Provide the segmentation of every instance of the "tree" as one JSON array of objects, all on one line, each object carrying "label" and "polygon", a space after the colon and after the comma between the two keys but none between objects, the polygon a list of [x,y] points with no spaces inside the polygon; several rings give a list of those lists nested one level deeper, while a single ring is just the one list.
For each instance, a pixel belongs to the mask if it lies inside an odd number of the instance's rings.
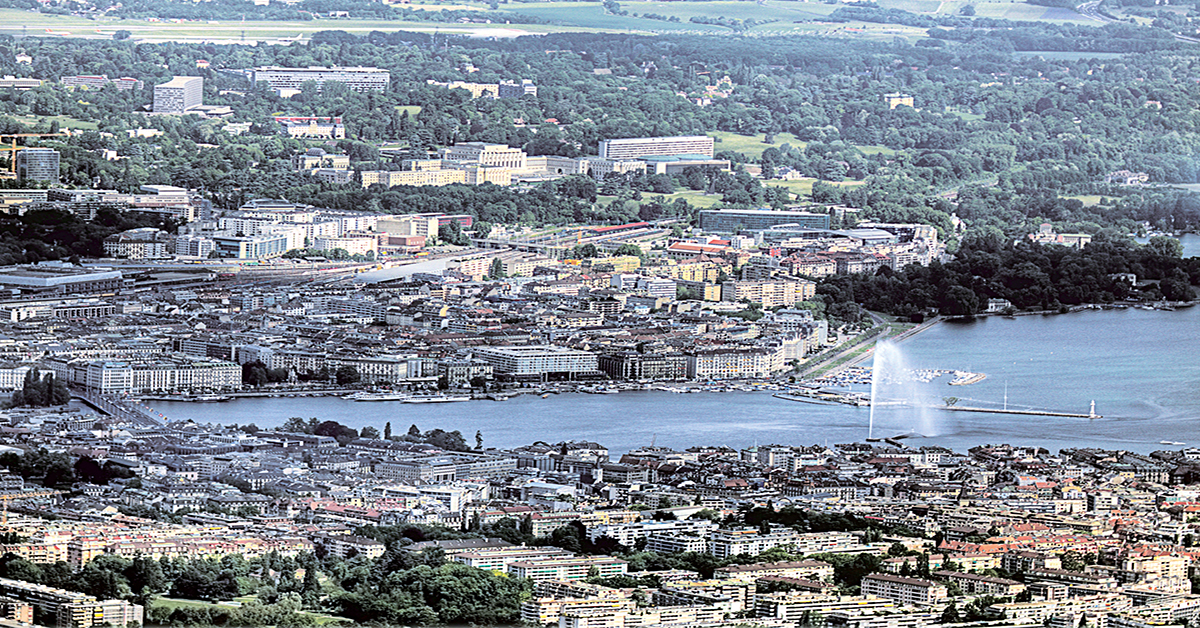
[{"label": "tree", "polygon": [[113,35],[113,39],[119,41],[130,39],[132,33],[128,30],[117,30]]},{"label": "tree", "polygon": [[1154,236],[1149,240],[1145,246],[1153,254],[1162,257],[1176,259],[1181,258],[1183,253],[1183,245],[1178,239],[1168,236]]},{"label": "tree", "polygon": [[338,385],[343,386],[359,382],[361,377],[356,367],[347,365],[338,368],[335,372],[335,380]]},{"label": "tree", "polygon": [[944,610],[941,616],[941,623],[959,623],[961,620],[959,612],[955,603],[951,602]]},{"label": "tree", "polygon": [[391,421],[386,422],[383,435],[385,440],[391,440],[393,435]]},{"label": "tree", "polygon": [[502,278],[505,276],[503,263],[500,258],[494,258],[491,263],[489,274],[489,278],[496,279]]},{"label": "tree", "polygon": [[360,437],[367,439],[380,439],[380,431],[373,427],[368,426],[363,428],[359,432]]},{"label": "tree", "polygon": [[334,421],[324,421],[315,428],[312,433],[319,436],[329,436],[334,437],[342,446],[356,439],[359,435],[357,431]]},{"label": "tree", "polygon": [[642,249],[636,245],[627,243],[619,246],[614,252],[614,256],[631,256],[642,257],[643,253]]}]

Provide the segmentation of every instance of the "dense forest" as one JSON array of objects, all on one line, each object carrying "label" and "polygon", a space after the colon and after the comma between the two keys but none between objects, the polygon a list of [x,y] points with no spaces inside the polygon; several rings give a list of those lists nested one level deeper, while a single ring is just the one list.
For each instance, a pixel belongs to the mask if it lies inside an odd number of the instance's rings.
[{"label": "dense forest", "polygon": [[[1153,183],[1195,182],[1200,174],[1200,133],[1190,104],[1200,96],[1196,82],[1175,80],[1192,72],[1198,59],[1175,51],[1129,54],[1118,60],[1064,60],[1017,56],[990,41],[962,41],[939,47],[842,40],[563,34],[498,41],[459,40],[434,47],[428,35],[399,32],[360,37],[336,31],[317,34],[309,44],[258,47],[0,39],[0,71],[48,80],[39,90],[0,92],[0,130],[19,131],[37,127],[18,115],[61,116],[97,124],[97,130],[72,136],[62,147],[68,183],[130,190],[148,182],[204,187],[221,206],[232,207],[252,196],[280,196],[298,201],[400,212],[423,206],[457,205],[488,220],[619,222],[640,214],[640,192],[691,189],[717,193],[726,206],[761,206],[792,199],[788,194],[771,195],[772,182],[699,172],[654,182],[642,180],[608,191],[622,202],[612,205],[559,195],[554,185],[508,190],[448,188],[361,191],[356,185],[328,185],[291,171],[287,159],[309,145],[279,135],[270,114],[341,115],[351,136],[330,149],[348,153],[356,167],[392,169],[399,165],[378,152],[379,141],[398,141],[412,157],[453,142],[484,141],[520,146],[532,154],[589,155],[604,137],[724,132],[796,137],[766,146],[760,157],[717,148],[724,158],[831,181],[862,181],[853,188],[814,187],[814,200],[858,207],[861,218],[928,222],[947,232],[955,215],[971,229],[996,227],[1015,237],[1043,222],[1092,233],[1109,226],[1133,232],[1143,220],[1160,229],[1188,229],[1200,223],[1200,204],[1183,192],[1106,185],[1105,175],[1120,169],[1147,173]],[[357,93],[333,86],[285,100],[249,85],[239,69],[270,65],[378,65],[392,72],[392,87],[384,93]],[[233,106],[232,120],[146,117],[135,111],[150,101],[152,84],[177,73],[205,76],[205,103]],[[466,79],[482,82],[530,78],[540,86],[537,97],[472,101],[466,92],[427,85],[426,80]],[[72,73],[141,77],[147,84],[141,91],[90,91],[84,101],[52,82]],[[702,94],[709,83],[729,77],[730,94],[702,107],[678,94]],[[1104,194],[1106,203],[1077,207],[1054,199],[1071,194]],[[888,108],[882,95],[896,91],[910,93],[916,107]],[[161,138],[129,138],[123,131],[143,126],[161,129]],[[232,136],[224,127],[229,121],[251,123],[249,132]],[[125,159],[105,162],[95,151],[115,148]],[[32,66],[14,64],[11,55],[21,51],[34,57]],[[689,215],[694,208],[671,206],[668,215]],[[486,211],[497,204],[528,211]],[[207,70],[194,67],[201,57],[213,64]]]},{"label": "dense forest", "polygon": [[[1192,284],[1200,283],[1200,258],[1180,259],[1181,247],[1176,239],[1160,236],[1153,238],[1147,246],[1133,245],[1126,238],[1110,239],[1102,233],[1084,249],[1024,242],[1013,244],[995,236],[966,239],[952,262],[944,264],[936,262],[927,267],[912,264],[899,273],[885,267],[873,275],[839,275],[823,279],[816,290],[828,308],[838,303],[858,303],[868,309],[917,318],[932,310],[950,316],[969,316],[985,311],[989,299],[1005,299],[1011,304],[1008,311],[1056,311],[1083,304],[1109,303],[1127,299],[1182,301],[1194,299]],[[1139,281],[1154,279],[1153,283],[1137,286],[1125,276],[1132,275]]]}]

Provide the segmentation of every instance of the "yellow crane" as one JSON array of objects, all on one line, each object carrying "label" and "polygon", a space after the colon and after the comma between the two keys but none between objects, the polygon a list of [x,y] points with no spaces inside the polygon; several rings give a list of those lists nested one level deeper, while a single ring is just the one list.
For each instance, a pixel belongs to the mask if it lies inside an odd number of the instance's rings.
[{"label": "yellow crane", "polygon": [[0,134],[0,142],[4,142],[5,138],[10,138],[11,146],[0,146],[0,151],[10,151],[10,171],[7,178],[15,178],[16,174],[16,155],[17,151],[24,150],[27,146],[18,146],[17,139],[22,138],[35,137],[39,138],[44,137],[69,136],[68,132],[59,132],[55,133],[30,133],[8,134]]}]

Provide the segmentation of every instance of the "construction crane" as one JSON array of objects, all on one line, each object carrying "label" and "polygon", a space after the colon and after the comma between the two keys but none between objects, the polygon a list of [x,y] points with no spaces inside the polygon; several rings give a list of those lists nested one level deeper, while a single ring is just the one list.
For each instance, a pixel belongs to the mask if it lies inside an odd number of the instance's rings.
[{"label": "construction crane", "polygon": [[3,142],[5,138],[11,138],[11,146],[4,146],[0,147],[0,151],[10,151],[10,169],[9,178],[15,178],[16,174],[16,155],[17,151],[24,150],[27,146],[17,146],[17,138],[38,137],[36,138],[46,137],[69,136],[69,132],[59,132],[55,133],[30,133],[8,134],[0,134],[0,142]]}]

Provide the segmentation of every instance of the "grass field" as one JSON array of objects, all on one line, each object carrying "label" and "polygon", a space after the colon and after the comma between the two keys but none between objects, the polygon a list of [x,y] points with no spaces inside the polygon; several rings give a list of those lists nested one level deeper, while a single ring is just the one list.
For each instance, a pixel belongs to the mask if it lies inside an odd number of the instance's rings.
[{"label": "grass field", "polygon": [[1074,199],[1079,200],[1086,206],[1095,206],[1100,205],[1101,199],[1101,195],[1076,195],[1072,196],[1063,196],[1064,199]]},{"label": "grass field", "polygon": [[[781,133],[775,135],[773,144],[766,144],[764,140],[765,134],[743,135],[731,132],[722,132],[718,131],[708,133],[718,140],[713,147],[715,152],[727,151],[740,153],[753,160],[758,160],[766,149],[772,147],[778,148],[787,143],[798,150],[806,147],[808,143],[797,139],[794,135],[787,133]],[[897,152],[884,146],[856,146],[860,151],[866,155],[882,154],[890,156]]]},{"label": "grass field", "polygon": [[[110,38],[116,30],[130,30],[134,40],[153,42],[169,41],[227,43],[252,42],[285,43],[307,40],[315,31],[342,30],[353,33],[408,31],[502,37],[569,31],[661,33],[733,33],[726,27],[689,22],[692,17],[718,17],[777,21],[752,27],[747,34],[763,36],[809,35],[877,39],[905,38],[911,41],[926,36],[925,29],[896,25],[860,23],[828,23],[827,16],[842,5],[817,2],[766,0],[761,3],[725,0],[699,0],[688,2],[658,2],[638,1],[621,3],[630,16],[608,15],[598,3],[564,2],[511,2],[492,12],[483,3],[459,2],[452,5],[418,4],[413,8],[432,10],[462,8],[483,11],[495,16],[492,24],[463,24],[390,20],[236,21],[149,22],[142,20],[100,19],[95,21],[73,16],[58,16],[17,9],[0,9],[0,34],[97,38]],[[979,17],[1092,24],[1074,11],[1007,1],[935,0],[878,0],[879,6],[929,15],[956,15],[965,4],[973,4]],[[532,15],[548,20],[548,24],[511,24],[504,17],[511,14]],[[678,23],[634,17],[649,13],[677,17]]]},{"label": "grass field", "polygon": [[410,116],[414,116],[421,112],[422,106],[410,105],[408,106],[396,106],[397,110],[402,113],[407,111]]},{"label": "grass field", "polygon": [[[763,185],[769,187],[782,187],[794,194],[806,197],[811,195],[813,184],[818,180],[811,178],[805,178],[801,179],[788,181],[782,180],[773,180],[763,181]],[[863,185],[865,181],[853,181],[831,182],[832,185],[839,187],[857,187]]]},{"label": "grass field", "polygon": [[[671,22],[628,16],[620,16],[606,13],[601,5],[589,3],[567,2],[550,2],[546,3],[511,4],[506,6],[504,12],[538,17],[554,24],[622,32],[631,31],[698,32],[731,32],[729,28],[712,25],[690,23],[685,18],[680,22]],[[626,9],[633,13],[644,13],[631,9]],[[653,9],[643,12],[660,13]]]},{"label": "grass field", "polygon": [[38,116],[30,115],[26,116],[14,115],[8,116],[24,124],[35,125],[45,122],[46,123],[57,121],[61,129],[71,129],[94,130],[98,130],[98,124],[94,122],[90,122],[73,118],[65,115],[55,116]]},{"label": "grass field", "polygon": [[717,140],[714,145],[714,152],[728,151],[740,153],[754,160],[758,160],[766,149],[772,147],[778,148],[784,144],[788,144],[799,149],[805,147],[808,143],[798,140],[793,134],[781,133],[775,135],[773,144],[764,143],[765,134],[743,135],[730,132],[718,132],[708,133]]}]

